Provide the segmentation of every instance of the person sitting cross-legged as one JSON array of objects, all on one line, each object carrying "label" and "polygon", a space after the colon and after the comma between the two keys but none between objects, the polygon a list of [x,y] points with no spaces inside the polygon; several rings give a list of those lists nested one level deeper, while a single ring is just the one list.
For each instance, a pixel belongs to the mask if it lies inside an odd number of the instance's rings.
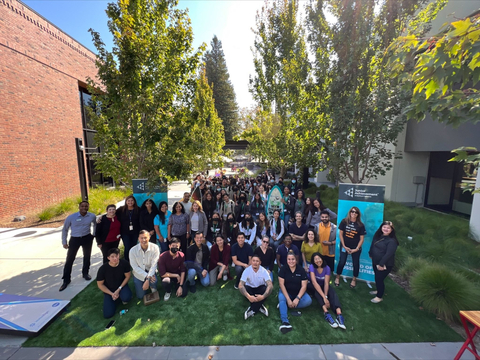
[{"label": "person sitting cross-legged", "polygon": [[263,313],[266,316],[268,316],[268,310],[263,304],[266,299],[270,294],[273,288],[272,281],[268,272],[261,264],[260,256],[256,255],[253,255],[250,266],[249,266],[243,271],[239,285],[239,290],[241,294],[245,296],[250,303],[250,305],[245,312],[244,316],[245,320],[259,312]]},{"label": "person sitting cross-legged", "polygon": [[138,299],[142,299],[145,295],[149,287],[150,287],[152,293],[157,291],[157,279],[155,274],[157,269],[157,264],[160,254],[159,247],[155,244],[149,242],[150,238],[150,233],[146,230],[141,230],[139,234],[139,243],[130,249],[129,258],[133,272],[136,295]]},{"label": "person sitting cross-legged", "polygon": [[186,259],[185,264],[187,268],[187,281],[190,286],[190,292],[195,294],[196,290],[196,284],[195,277],[197,276],[199,279],[201,284],[205,287],[210,285],[209,272],[208,272],[210,253],[208,246],[203,243],[204,237],[202,232],[196,232],[194,239],[195,243],[189,246],[187,250]]},{"label": "person sitting cross-legged", "polygon": [[120,259],[120,252],[118,248],[113,248],[108,250],[107,257],[108,262],[104,263],[99,269],[97,275],[97,286],[104,293],[103,310],[103,314],[106,319],[114,316],[116,309],[116,304],[119,299],[125,304],[129,302],[132,297],[132,293],[128,285],[128,282],[131,276],[130,265],[126,260]]}]

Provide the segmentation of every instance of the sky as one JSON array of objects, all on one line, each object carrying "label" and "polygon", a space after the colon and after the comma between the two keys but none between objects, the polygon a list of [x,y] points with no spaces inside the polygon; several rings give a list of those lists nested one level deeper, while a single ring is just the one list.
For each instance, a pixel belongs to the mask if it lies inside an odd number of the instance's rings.
[{"label": "sky", "polygon": [[[249,76],[254,74],[252,48],[254,41],[254,35],[251,29],[255,26],[255,14],[264,4],[263,0],[180,0],[178,7],[184,9],[188,7],[194,35],[194,48],[198,48],[202,43],[206,43],[209,49],[212,38],[215,34],[222,43],[230,78],[235,90],[237,102],[240,108],[253,106],[254,103],[248,89]],[[91,50],[95,51],[88,29],[92,28],[99,33],[107,46],[111,48],[112,44],[111,36],[108,31],[105,10],[109,1],[97,0],[21,0],[28,6],[76,40]]]}]

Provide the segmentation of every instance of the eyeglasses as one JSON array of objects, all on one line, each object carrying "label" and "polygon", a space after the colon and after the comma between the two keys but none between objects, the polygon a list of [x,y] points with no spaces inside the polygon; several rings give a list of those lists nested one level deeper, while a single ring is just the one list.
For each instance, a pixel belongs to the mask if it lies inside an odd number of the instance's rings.
[{"label": "eyeglasses", "polygon": [[359,213],[355,210],[351,210],[350,213],[354,213],[358,214]]},{"label": "eyeglasses", "polygon": [[262,243],[267,243],[268,245],[269,241],[262,241]]}]

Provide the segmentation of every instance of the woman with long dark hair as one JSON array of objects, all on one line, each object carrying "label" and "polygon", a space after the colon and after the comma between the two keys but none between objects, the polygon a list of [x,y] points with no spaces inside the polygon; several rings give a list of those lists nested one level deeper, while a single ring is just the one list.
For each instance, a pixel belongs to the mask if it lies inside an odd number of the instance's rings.
[{"label": "woman with long dark hair", "polygon": [[227,281],[230,276],[229,268],[229,264],[231,260],[231,247],[224,239],[221,235],[217,235],[211,248],[210,253],[209,268],[209,272],[210,286],[214,286],[217,280],[224,279],[222,280]]},{"label": "woman with long dark hair", "polygon": [[216,210],[216,203],[212,193],[210,190],[207,190],[204,195],[202,201],[202,207],[204,212],[207,217],[207,220],[210,221],[214,211]]},{"label": "woman with long dark hair", "polygon": [[317,198],[313,200],[313,205],[309,210],[307,214],[306,221],[306,225],[310,227],[311,228],[315,228],[321,221],[321,212],[324,210],[328,211],[330,218],[330,220],[333,220],[337,218],[337,214],[325,207],[320,199]]},{"label": "woman with long dark hair", "polygon": [[116,206],[112,204],[107,206],[106,210],[106,214],[102,216],[100,222],[97,224],[95,236],[98,247],[101,249],[103,256],[103,263],[109,262],[107,258],[109,249],[118,248],[120,240],[120,232],[121,226],[117,216],[116,215]]},{"label": "woman with long dark hair", "polygon": [[270,226],[267,218],[264,212],[262,212],[256,221],[257,231],[256,237],[257,243],[257,247],[262,245],[261,241],[263,237],[266,236],[270,238]]},{"label": "woman with long dark hair", "polygon": [[342,274],[348,255],[351,255],[353,264],[353,277],[350,285],[351,289],[356,287],[356,280],[358,276],[360,267],[360,257],[364,240],[366,233],[365,227],[361,220],[361,214],[359,208],[354,206],[349,211],[345,219],[343,219],[338,227],[340,231],[339,235],[341,243],[340,259],[337,268],[337,275],[335,281],[335,286],[339,286],[340,282],[340,275]]},{"label": "woman with long dark hair", "polygon": [[253,200],[250,205],[250,212],[255,221],[256,220],[257,220],[261,213],[265,213],[265,205],[259,193],[256,193]]},{"label": "woman with long dark hair", "polygon": [[273,217],[270,222],[270,229],[271,241],[270,245],[272,246],[275,251],[282,242],[286,231],[284,222],[280,217],[280,212],[279,210],[275,210],[273,214]]},{"label": "woman with long dark hair", "polygon": [[243,232],[245,236],[246,241],[249,245],[253,246],[255,242],[256,234],[256,224],[251,215],[248,211],[242,221],[242,222],[239,223],[239,232]]},{"label": "woman with long dark hair", "polygon": [[233,246],[233,244],[237,243],[237,236],[239,232],[239,228],[237,222],[236,224],[235,218],[233,213],[228,213],[227,216],[226,220],[223,224],[222,235],[226,242]]},{"label": "woman with long dark hair", "polygon": [[[310,280],[312,285],[315,290],[315,296],[324,313],[324,317],[331,327],[335,328],[339,327],[345,330],[346,329],[339,299],[333,288],[329,286],[332,271],[327,264],[324,257],[318,252],[312,255],[311,260],[311,264],[309,267]],[[336,321],[333,319],[328,310],[330,307],[337,316]]]},{"label": "woman with long dark hair", "polygon": [[369,252],[369,255],[372,260],[373,268],[375,276],[376,291],[371,291],[370,294],[377,296],[370,301],[376,303],[382,302],[385,289],[384,280],[392,270],[394,266],[395,256],[396,251],[399,244],[396,236],[394,227],[392,222],[388,221],[384,221],[374,235]]},{"label": "woman with long dark hair", "polygon": [[154,235],[155,235],[154,220],[158,214],[158,210],[152,199],[145,200],[140,209],[140,226],[141,230],[147,230],[150,235],[150,242],[156,243]]},{"label": "woman with long dark hair", "polygon": [[125,205],[121,206],[116,212],[116,217],[120,220],[121,228],[120,232],[121,236],[124,246],[124,256],[125,260],[129,261],[129,254],[130,250],[133,246],[137,244],[139,234],[140,230],[140,210],[138,206],[135,197],[132,195],[130,195],[125,198]]},{"label": "woman with long dark hair", "polygon": [[159,202],[159,212],[154,220],[154,226],[156,234],[157,244],[160,248],[160,252],[162,253],[168,250],[168,245],[167,241],[168,237],[168,224],[169,218],[172,214],[170,210],[168,210],[168,205],[166,201]]},{"label": "woman with long dark hair", "polygon": [[317,233],[312,229],[308,229],[304,236],[304,239],[302,243],[301,249],[303,264],[304,269],[308,272],[309,266],[312,264],[310,263],[312,256],[312,254],[321,252],[322,247],[319,241]]},{"label": "woman with long dark hair", "polygon": [[190,237],[190,219],[189,215],[185,213],[185,210],[181,202],[177,202],[173,205],[171,217],[169,217],[168,228],[168,241],[173,237],[179,238],[181,246],[181,250],[185,255],[187,248],[188,240]]},{"label": "woman with long dark hair", "polygon": [[303,190],[299,189],[296,194],[296,199],[294,205],[294,212],[292,213],[296,214],[297,212],[301,212],[302,216],[304,216],[306,205],[304,197],[304,193]]}]

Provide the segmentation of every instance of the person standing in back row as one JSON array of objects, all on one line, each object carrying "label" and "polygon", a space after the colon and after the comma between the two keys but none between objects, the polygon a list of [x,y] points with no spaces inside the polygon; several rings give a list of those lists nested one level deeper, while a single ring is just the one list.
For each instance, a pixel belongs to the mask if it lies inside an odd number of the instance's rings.
[{"label": "person standing in back row", "polygon": [[132,195],[128,195],[125,200],[125,205],[117,209],[116,216],[120,220],[121,228],[121,236],[124,246],[124,256],[125,260],[129,261],[129,257],[130,249],[137,244],[139,234],[140,230],[140,210],[138,206],[135,197]]},{"label": "person standing in back row", "polygon": [[339,235],[341,243],[340,252],[340,257],[337,269],[337,275],[335,281],[335,286],[339,286],[340,282],[340,276],[346,263],[348,255],[351,255],[353,266],[353,277],[350,285],[351,289],[356,287],[356,280],[359,274],[360,264],[360,257],[364,240],[366,233],[365,227],[361,220],[361,214],[359,208],[354,206],[350,210],[345,219],[343,219],[338,227],[340,231]]},{"label": "person standing in back row", "polygon": [[[84,279],[88,281],[92,279],[89,274],[90,260],[93,240],[96,228],[96,216],[92,213],[88,212],[89,208],[89,203],[86,201],[82,201],[79,205],[79,212],[69,215],[65,220],[62,232],[62,243],[64,248],[68,249],[66,261],[63,273],[63,283],[59,289],[59,291],[64,291],[71,281],[71,277],[72,267],[79,248],[82,247],[83,253],[83,263],[82,274]],[[70,240],[67,245],[67,236],[70,228]],[[93,227],[93,235],[92,232],[92,225]]]}]

